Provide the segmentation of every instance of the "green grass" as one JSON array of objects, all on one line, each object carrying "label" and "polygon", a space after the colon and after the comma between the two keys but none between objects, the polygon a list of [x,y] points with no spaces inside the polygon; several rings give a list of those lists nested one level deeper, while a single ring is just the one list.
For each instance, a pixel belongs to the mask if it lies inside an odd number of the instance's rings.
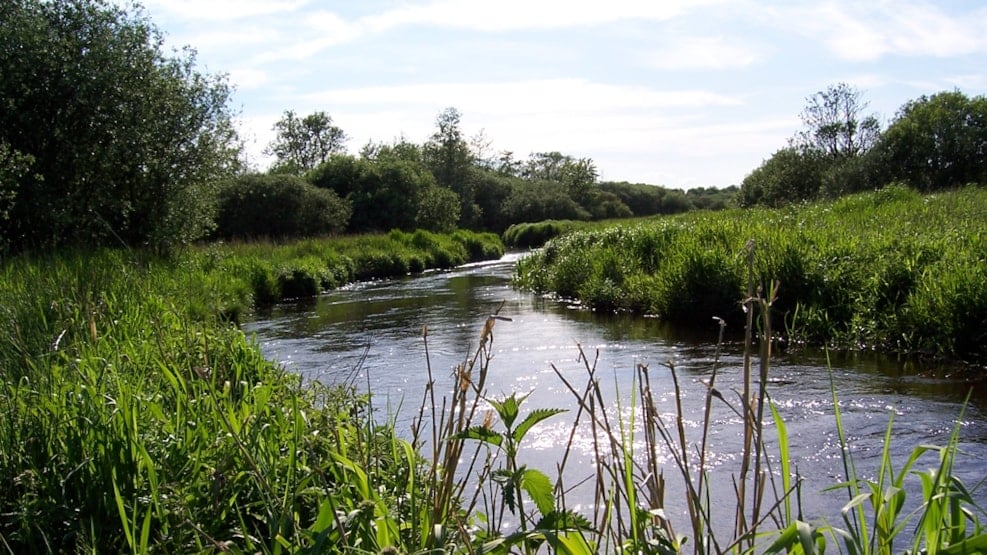
[{"label": "green grass", "polygon": [[[325,546],[360,540],[394,546],[403,531],[400,501],[418,465],[414,453],[392,436],[392,427],[370,425],[366,401],[351,391],[306,384],[267,361],[232,321],[253,304],[315,294],[359,278],[382,278],[498,256],[504,252],[496,236],[461,232],[451,235],[394,233],[387,236],[366,236],[278,245],[258,243],[198,247],[165,259],[127,250],[55,254],[6,260],[0,268],[0,480],[0,547],[8,552],[248,552],[323,552]],[[371,262],[386,255],[386,266]]]},{"label": "green grass", "polygon": [[[451,392],[437,391],[432,372],[408,441],[397,437],[392,423],[375,420],[367,398],[350,389],[306,383],[269,362],[229,319],[250,305],[252,297],[284,298],[285,288],[326,288],[360,275],[364,252],[398,266],[418,256],[423,268],[499,254],[495,244],[465,232],[448,236],[397,233],[286,245],[261,244],[201,247],[164,261],[124,250],[6,260],[0,270],[0,464],[0,550],[11,553],[547,553],[589,554],[598,552],[681,553],[825,552],[824,534],[846,552],[887,553],[906,523],[917,524],[912,552],[963,553],[983,549],[987,538],[971,491],[951,475],[959,427],[944,447],[922,446],[896,471],[887,450],[873,482],[861,480],[847,455],[848,521],[826,529],[793,518],[788,497],[800,484],[783,478],[781,494],[763,483],[771,460],[787,459],[784,424],[774,411],[779,453],[768,453],[763,425],[770,402],[764,377],[770,357],[772,295],[745,294],[750,333],[757,313],[763,338],[757,367],[753,341],[746,342],[745,385],[744,395],[729,403],[744,421],[746,437],[741,468],[735,478],[738,511],[747,515],[727,537],[713,535],[706,463],[708,416],[697,439],[682,425],[680,404],[675,422],[663,420],[652,393],[648,367],[639,365],[630,401],[604,399],[590,356],[584,356],[588,379],[581,389],[557,374],[577,400],[578,411],[524,410],[524,395],[489,396],[488,385],[497,312],[483,323],[477,343],[457,368]],[[550,472],[518,464],[528,431],[547,421],[592,433],[596,455],[594,515],[575,514],[565,498],[572,485],[563,482],[568,454]],[[664,513],[665,479],[682,479],[689,507],[688,537]],[[911,516],[899,512],[900,485],[906,474],[922,481],[921,512]],[[941,455],[935,471],[914,474],[915,461],[927,451]],[[684,257],[676,263],[685,274],[707,262]],[[725,400],[714,395],[715,363],[706,396],[707,405]],[[657,453],[672,453],[673,467],[661,469]],[[694,239],[712,244],[724,238],[710,231]],[[747,250],[739,256],[742,264],[763,264]],[[665,239],[655,234],[645,244],[656,245]],[[428,363],[428,329],[422,330]]]},{"label": "green grass", "polygon": [[674,323],[707,325],[712,315],[741,321],[740,303],[745,277],[743,250],[750,240],[757,254],[756,280],[763,288],[775,281],[780,282],[774,325],[789,343],[979,358],[987,356],[987,208],[987,189],[973,187],[924,197],[912,191],[894,186],[876,192],[861,194],[830,202],[780,209],[731,210],[611,224],[605,228],[576,231],[550,241],[542,251],[521,261],[516,281],[523,287],[579,300],[597,310],[626,310],[653,314]]}]

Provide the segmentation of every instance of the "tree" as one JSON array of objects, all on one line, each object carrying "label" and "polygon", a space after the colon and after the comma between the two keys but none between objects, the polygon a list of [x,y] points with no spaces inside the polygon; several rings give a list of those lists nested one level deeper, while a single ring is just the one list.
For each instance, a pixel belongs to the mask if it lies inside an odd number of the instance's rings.
[{"label": "tree", "polygon": [[386,159],[393,159],[409,161],[419,165],[425,165],[424,155],[422,146],[406,140],[403,136],[389,144],[369,142],[361,149],[360,156],[365,159],[375,162]]},{"label": "tree", "polygon": [[458,203],[450,207],[448,200],[453,193],[447,189],[437,186],[431,173],[421,164],[395,157],[384,157],[376,160],[341,155],[333,157],[307,176],[315,186],[332,189],[351,203],[353,210],[349,228],[350,232],[385,231],[396,228],[408,231],[420,226],[431,230],[448,229],[454,226],[458,218]]},{"label": "tree", "polygon": [[807,104],[800,116],[806,129],[799,133],[793,141],[794,145],[820,151],[830,158],[837,159],[857,156],[866,152],[875,144],[880,134],[880,123],[874,115],[863,116],[863,112],[869,105],[862,100],[862,91],[843,83],[838,83],[807,98]]},{"label": "tree", "polygon": [[930,97],[923,96],[904,105],[882,137],[878,148],[881,162],[889,180],[900,180],[921,191],[930,191],[974,182],[987,183],[987,97],[981,96],[970,98],[958,91],[938,93]]},{"label": "tree", "polygon": [[233,128],[232,114],[227,106],[230,90],[224,77],[199,74],[194,68],[195,54],[188,48],[168,56],[162,53],[163,37],[138,7],[125,8],[100,0],[7,0],[0,8],[0,141],[9,151],[33,160],[29,171],[14,179],[16,192],[0,230],[15,250],[72,244],[124,243],[165,249],[203,236],[212,227],[217,182],[239,170],[240,143]]},{"label": "tree", "polygon": [[873,157],[869,154],[880,137],[880,123],[874,115],[862,115],[868,104],[862,100],[862,92],[844,83],[839,83],[809,97],[801,116],[805,129],[792,138],[789,146],[778,151],[744,179],[737,199],[742,206],[761,204],[775,206],[813,199],[823,195],[836,196],[866,188],[872,180]]},{"label": "tree", "polygon": [[459,197],[452,191],[446,188],[432,185],[426,188],[421,192],[419,205],[417,211],[415,222],[417,228],[438,232],[449,232],[454,230],[459,219],[459,212],[460,206]]},{"label": "tree", "polygon": [[276,137],[268,146],[265,152],[274,155],[277,159],[271,169],[271,173],[285,173],[299,175],[311,170],[327,160],[331,155],[344,152],[347,136],[342,129],[334,125],[331,117],[325,111],[319,111],[299,119],[293,110],[287,110],[272,128],[276,133]]},{"label": "tree", "polygon": [[505,201],[501,209],[501,218],[505,226],[517,223],[532,223],[550,219],[561,220],[565,219],[580,220],[590,220],[591,214],[567,195],[566,189],[559,183],[554,181],[528,181],[514,188],[511,194]]},{"label": "tree", "polygon": [[352,211],[351,207],[332,190],[315,187],[299,177],[290,175],[247,174],[236,178],[222,188],[219,197],[216,236],[226,238],[268,238],[283,239],[308,237],[339,233],[346,229]]},{"label": "tree", "polygon": [[503,232],[508,226],[501,217],[501,208],[506,200],[512,193],[514,189],[521,180],[515,177],[510,177],[489,169],[473,168],[471,180],[474,184],[474,201],[480,210],[479,228],[499,233]]},{"label": "tree", "polygon": [[544,180],[558,182],[564,186],[570,198],[587,207],[592,197],[591,192],[598,176],[594,161],[589,158],[575,158],[569,155],[564,155],[557,151],[533,153],[525,165],[522,173],[525,178],[531,180]]},{"label": "tree", "polygon": [[437,130],[423,148],[423,157],[428,168],[435,178],[438,185],[452,190],[460,196],[460,224],[466,227],[475,226],[480,218],[479,210],[474,201],[474,188],[470,178],[475,159],[463,135],[461,128],[461,113],[456,109],[451,107],[442,111],[436,118]]},{"label": "tree", "polygon": [[820,189],[823,173],[828,164],[820,151],[795,147],[786,147],[776,152],[743,180],[739,195],[739,203],[742,207],[760,204],[774,207],[815,198]]}]

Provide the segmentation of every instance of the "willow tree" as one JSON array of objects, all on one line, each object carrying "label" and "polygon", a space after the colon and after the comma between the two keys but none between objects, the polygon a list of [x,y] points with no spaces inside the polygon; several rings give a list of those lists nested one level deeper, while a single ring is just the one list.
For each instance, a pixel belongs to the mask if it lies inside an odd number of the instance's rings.
[{"label": "willow tree", "polygon": [[23,160],[31,160],[30,169],[2,185],[10,202],[0,226],[10,249],[18,250],[75,244],[120,244],[165,248],[203,236],[212,226],[215,184],[238,169],[240,148],[228,102],[231,92],[224,76],[200,74],[195,68],[195,52],[189,49],[165,52],[163,36],[139,7],[98,0],[7,0],[0,5],[0,143]]}]

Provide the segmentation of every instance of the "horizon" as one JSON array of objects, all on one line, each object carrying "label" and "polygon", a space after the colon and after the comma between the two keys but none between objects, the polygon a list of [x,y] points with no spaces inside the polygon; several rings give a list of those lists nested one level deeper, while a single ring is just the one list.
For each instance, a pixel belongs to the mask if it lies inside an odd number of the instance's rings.
[{"label": "horizon", "polygon": [[987,88],[982,62],[987,51],[987,7],[967,2],[829,2],[763,3],[711,0],[660,2],[617,0],[606,3],[555,0],[486,2],[377,0],[357,3],[302,0],[219,0],[204,4],[191,0],[146,0],[143,11],[166,38],[166,48],[191,47],[197,51],[196,68],[208,74],[227,74],[234,89],[230,105],[241,114],[238,126],[250,165],[263,171],[272,160],[262,152],[275,135],[271,128],[287,109],[301,116],[324,110],[348,136],[347,152],[355,154],[369,141],[388,143],[401,138],[421,144],[429,139],[440,111],[452,106],[462,114],[461,128],[467,140],[482,132],[495,152],[511,151],[518,160],[537,152],[556,151],[595,162],[601,181],[626,181],[682,189],[736,185],[803,128],[799,117],[808,97],[842,81],[861,90],[866,114],[876,114],[885,127],[904,103],[950,89],[980,97]]}]

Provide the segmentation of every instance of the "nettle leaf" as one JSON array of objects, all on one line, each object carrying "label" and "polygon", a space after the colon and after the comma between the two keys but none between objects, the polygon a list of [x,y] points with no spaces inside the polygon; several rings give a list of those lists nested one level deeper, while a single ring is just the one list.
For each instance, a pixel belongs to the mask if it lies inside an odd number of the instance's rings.
[{"label": "nettle leaf", "polygon": [[550,513],[554,510],[554,504],[553,487],[550,480],[547,475],[536,469],[523,469],[521,485],[535,503],[542,515],[546,515]]},{"label": "nettle leaf", "polygon": [[459,439],[472,439],[500,447],[504,438],[500,433],[480,425],[476,425],[450,437],[450,439],[458,440]]},{"label": "nettle leaf", "polygon": [[528,414],[528,415],[514,431],[512,437],[516,443],[520,443],[523,438],[532,427],[538,423],[550,417],[560,413],[567,412],[566,409],[537,409]]},{"label": "nettle leaf", "polygon": [[516,394],[512,394],[500,402],[490,399],[487,400],[495,409],[506,428],[510,429],[518,415],[520,405],[526,396],[522,397],[518,400]]},{"label": "nettle leaf", "polygon": [[541,530],[553,530],[557,531],[566,530],[584,530],[593,531],[592,523],[583,515],[571,510],[561,511],[553,510],[543,516],[536,525],[536,529]]},{"label": "nettle leaf", "polygon": [[493,472],[491,477],[494,482],[502,486],[503,500],[512,514],[516,513],[516,483],[513,473],[506,469],[498,469]]}]

